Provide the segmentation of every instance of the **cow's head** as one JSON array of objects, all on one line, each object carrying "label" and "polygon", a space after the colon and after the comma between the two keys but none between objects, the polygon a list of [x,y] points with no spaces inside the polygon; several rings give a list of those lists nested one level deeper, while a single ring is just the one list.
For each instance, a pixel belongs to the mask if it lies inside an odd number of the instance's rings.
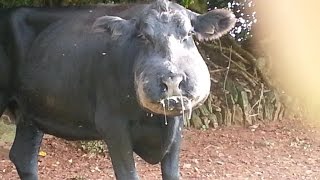
[{"label": "cow's head", "polygon": [[98,31],[106,31],[114,38],[118,38],[122,36],[131,36],[130,40],[139,42],[139,50],[135,57],[134,75],[137,98],[142,107],[154,113],[165,114],[171,116],[179,115],[186,111],[190,111],[198,106],[205,101],[210,91],[210,75],[208,69],[193,40],[193,36],[200,40],[212,40],[218,38],[229,31],[235,25],[235,17],[232,12],[222,9],[214,10],[202,15],[198,14],[186,9],[179,5],[165,0],[158,0],[155,2],[145,7],[139,15],[127,20],[113,16],[105,16],[97,19],[94,25],[94,29]]}]

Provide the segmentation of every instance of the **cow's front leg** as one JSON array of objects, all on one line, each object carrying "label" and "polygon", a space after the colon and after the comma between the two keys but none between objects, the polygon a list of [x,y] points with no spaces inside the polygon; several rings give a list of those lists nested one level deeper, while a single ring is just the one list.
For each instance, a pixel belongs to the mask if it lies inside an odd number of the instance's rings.
[{"label": "cow's front leg", "polygon": [[[133,157],[133,151],[132,144],[128,128],[128,121],[121,118],[116,118],[102,116],[97,118],[96,123],[98,131],[105,137],[105,141],[107,145],[109,153],[112,163],[115,174],[117,180],[138,180],[139,178],[136,171],[135,167],[135,163]],[[106,123],[106,119],[108,120]]]},{"label": "cow's front leg", "polygon": [[15,138],[9,154],[10,159],[14,164],[17,170],[19,175],[22,180],[38,180],[38,153],[41,142],[43,137],[43,133],[33,124],[33,122],[27,119],[20,119],[19,117],[17,125]]},{"label": "cow's front leg", "polygon": [[121,128],[125,129],[125,127],[121,127],[118,132],[111,137],[108,137],[106,141],[111,159],[113,167],[117,180],[139,180],[138,176],[136,172],[135,165],[133,157],[133,152],[131,142],[129,136],[128,131],[124,132],[126,131],[121,130]]},{"label": "cow's front leg", "polygon": [[[178,180],[180,175],[179,174],[179,155],[180,151],[181,139],[183,124],[183,119],[180,117],[175,117],[175,118],[169,121],[168,119],[168,125],[171,129],[170,128],[169,133],[175,133],[172,143],[168,151],[164,157],[161,162],[161,166],[162,176],[163,180]],[[173,124],[171,126],[170,122],[171,123]]]},{"label": "cow's front leg", "polygon": [[0,117],[2,116],[7,106],[8,100],[8,96],[7,94],[0,91]]}]

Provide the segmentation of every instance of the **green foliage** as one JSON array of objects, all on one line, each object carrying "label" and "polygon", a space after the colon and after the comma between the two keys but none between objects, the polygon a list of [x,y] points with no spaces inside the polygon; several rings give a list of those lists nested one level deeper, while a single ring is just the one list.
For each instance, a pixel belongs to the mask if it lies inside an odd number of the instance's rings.
[{"label": "green foliage", "polygon": [[106,145],[104,141],[100,141],[96,140],[98,141],[80,141],[80,148],[84,151],[88,153],[98,154],[102,154],[102,153],[106,152]]},{"label": "green foliage", "polygon": [[194,3],[194,0],[182,0],[181,4],[185,7],[187,8],[192,4]]},{"label": "green foliage", "polygon": [[33,0],[11,0],[13,1],[5,0],[0,0],[0,7],[7,7],[20,6],[33,5]]},{"label": "green foliage", "polygon": [[228,7],[228,3],[230,3],[234,1],[232,0],[207,0],[207,2],[209,6],[210,7],[215,8],[213,7],[222,8]]},{"label": "green foliage", "polygon": [[[80,5],[84,5],[102,3],[113,3],[113,2],[117,3],[120,1],[106,0],[0,0],[0,7],[9,7],[28,6],[61,6]],[[119,2],[126,2],[128,1],[122,0]]]}]

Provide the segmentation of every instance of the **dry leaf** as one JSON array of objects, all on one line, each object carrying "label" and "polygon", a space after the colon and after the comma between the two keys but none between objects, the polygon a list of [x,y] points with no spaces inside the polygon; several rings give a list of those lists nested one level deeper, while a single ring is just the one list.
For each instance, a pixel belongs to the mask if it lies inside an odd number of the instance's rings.
[{"label": "dry leaf", "polygon": [[47,153],[43,151],[39,151],[38,155],[44,157],[48,154]]}]

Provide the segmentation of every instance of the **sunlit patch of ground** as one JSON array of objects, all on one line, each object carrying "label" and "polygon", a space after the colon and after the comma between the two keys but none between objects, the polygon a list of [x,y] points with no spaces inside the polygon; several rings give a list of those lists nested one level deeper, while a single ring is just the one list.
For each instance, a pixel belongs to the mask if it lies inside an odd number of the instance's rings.
[{"label": "sunlit patch of ground", "polygon": [[7,117],[3,117],[1,118],[0,119],[0,155],[5,156],[7,156],[8,152],[15,135],[15,125],[8,123],[8,121]]}]

